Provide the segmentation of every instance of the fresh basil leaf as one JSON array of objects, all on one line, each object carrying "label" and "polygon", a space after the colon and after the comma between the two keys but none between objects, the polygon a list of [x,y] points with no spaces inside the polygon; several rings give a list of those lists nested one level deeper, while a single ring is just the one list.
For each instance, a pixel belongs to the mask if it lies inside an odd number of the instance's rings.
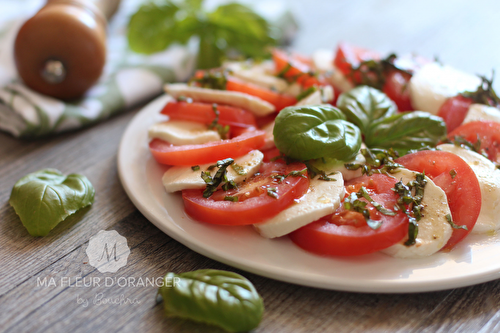
[{"label": "fresh basil leaf", "polygon": [[159,294],[162,296],[166,315],[171,316],[176,316],[219,326],[228,331],[233,332],[248,331],[257,327],[261,321],[264,308],[262,299],[250,281],[238,274],[226,271],[206,269],[178,274],[167,273],[164,279],[164,284],[159,290]]},{"label": "fresh basil leaf", "polygon": [[82,208],[92,204],[94,201],[95,192],[93,186],[85,176],[78,174],[71,174],[66,176],[57,170],[53,169],[45,169],[29,174],[22,178],[14,185],[9,202],[19,216],[23,224],[32,236],[45,236],[59,223]]},{"label": "fresh basil leaf", "polygon": [[394,115],[397,111],[397,108],[394,102],[387,97],[384,93],[374,88],[367,86],[360,86],[340,95],[337,102],[337,106],[346,116],[347,120],[358,126],[361,131],[365,136],[369,134],[372,123],[378,119]]},{"label": "fresh basil leaf", "polygon": [[177,22],[175,17],[180,8],[170,1],[164,1],[162,4],[150,2],[142,5],[136,13],[131,16],[128,27],[128,42],[131,49],[136,52],[150,54],[163,50],[178,39],[174,32],[174,29]]},{"label": "fresh basil leaf", "polygon": [[368,135],[365,136],[365,143],[368,147],[375,148],[392,148],[402,155],[406,154],[409,150],[416,149],[426,146],[435,146],[446,134],[446,125],[441,118],[422,111],[412,111],[414,112],[401,113],[382,119],[373,123]]},{"label": "fresh basil leaf", "polygon": [[276,146],[282,153],[289,157],[303,161],[325,157],[335,158],[341,160],[348,160],[355,156],[359,150],[361,145],[361,134],[358,128],[354,125],[344,120],[346,118],[339,109],[329,105],[319,105],[315,106],[298,106],[288,107],[280,111],[276,119],[273,133]]}]

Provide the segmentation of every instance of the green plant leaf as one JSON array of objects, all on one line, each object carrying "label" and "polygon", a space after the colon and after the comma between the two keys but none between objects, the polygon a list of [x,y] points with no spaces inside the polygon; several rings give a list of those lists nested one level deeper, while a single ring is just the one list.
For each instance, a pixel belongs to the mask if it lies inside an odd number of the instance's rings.
[{"label": "green plant leaf", "polygon": [[167,273],[164,279],[164,284],[159,290],[159,294],[162,296],[166,315],[180,317],[219,326],[230,332],[248,331],[257,327],[261,321],[264,308],[262,299],[250,281],[238,274],[226,271],[206,269],[178,274],[172,273]]},{"label": "green plant leaf", "polygon": [[334,158],[340,160],[348,160],[354,157],[361,147],[361,134],[359,129],[354,125],[344,120],[346,118],[339,109],[329,105],[319,105],[317,106],[300,106],[288,107],[280,111],[276,119],[273,133],[276,146],[285,155],[298,160],[307,160],[325,157]]},{"label": "green plant leaf", "polygon": [[160,4],[155,2],[150,2],[142,5],[136,13],[131,16],[128,26],[128,42],[131,49],[136,52],[149,54],[161,51],[165,49],[175,41],[182,41],[186,40],[186,36],[181,34],[183,36],[178,36],[175,32],[177,24],[176,15],[180,8],[170,1],[164,1]]},{"label": "green plant leaf", "polygon": [[398,152],[401,156],[405,154],[410,150],[417,149],[427,146],[435,147],[441,139],[446,136],[446,125],[442,118],[430,114],[422,111],[412,111],[414,112],[401,113],[382,119],[373,123],[370,131],[371,135],[365,137],[365,143],[368,147],[377,148],[383,148],[387,149],[392,148]]},{"label": "green plant leaf", "polygon": [[347,120],[357,125],[364,135],[369,135],[370,128],[373,122],[381,118],[391,116],[397,112],[397,108],[394,102],[387,97],[384,93],[374,88],[367,86],[359,86],[339,96],[337,104],[338,108],[346,115]]},{"label": "green plant leaf", "polygon": [[55,226],[80,209],[92,204],[94,200],[95,191],[92,185],[85,176],[78,174],[71,174],[66,176],[57,170],[53,169],[45,169],[29,174],[22,178],[14,185],[9,202],[19,216],[23,224],[32,236],[46,236]]}]

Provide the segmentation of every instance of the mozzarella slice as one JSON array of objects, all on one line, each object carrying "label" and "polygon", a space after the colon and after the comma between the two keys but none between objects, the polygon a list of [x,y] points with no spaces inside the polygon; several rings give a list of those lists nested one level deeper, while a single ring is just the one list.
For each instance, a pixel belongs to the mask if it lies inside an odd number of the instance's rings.
[{"label": "mozzarella slice", "polygon": [[225,67],[231,70],[231,75],[232,75],[244,81],[254,84],[258,85],[265,88],[274,90],[281,93],[287,89],[289,85],[287,81],[283,79],[267,73],[266,67],[255,65],[250,65],[245,62],[232,62],[226,64]]},{"label": "mozzarella slice", "polygon": [[350,90],[354,88],[354,85],[345,77],[341,71],[334,66],[333,65],[333,70],[330,76],[327,77],[328,81],[337,89],[338,89],[342,92],[345,92]]},{"label": "mozzarella slice", "polygon": [[411,101],[413,106],[416,110],[426,111],[432,114],[436,115],[439,109],[446,100],[448,98],[455,96],[464,91],[475,91],[481,83],[480,78],[461,71],[448,66],[444,66],[437,63],[430,63],[425,65],[412,76],[409,84]]},{"label": "mozzarella slice", "polygon": [[500,109],[494,107],[488,106],[481,104],[472,104],[469,108],[468,112],[463,122],[463,124],[474,121],[491,121],[500,122]]},{"label": "mozzarella slice", "polygon": [[500,170],[498,170],[493,162],[477,153],[451,144],[438,145],[439,149],[453,153],[462,158],[472,169],[476,175],[480,186],[482,199],[480,213],[476,223],[471,233],[479,234],[491,232],[500,229],[500,203],[498,199],[500,196]]},{"label": "mozzarella slice", "polygon": [[164,88],[166,92],[175,98],[182,96],[198,101],[212,103],[218,103],[242,108],[251,112],[258,116],[264,116],[272,113],[275,111],[275,107],[268,102],[256,97],[243,93],[239,92],[211,89],[189,86],[186,84],[176,83],[174,84],[166,84]]},{"label": "mozzarella slice", "polygon": [[[201,172],[206,171],[211,164],[199,165],[200,170],[193,171],[191,167],[181,166],[174,166],[167,170],[162,177],[162,181],[166,191],[170,193],[187,189],[201,189],[206,187],[206,184],[201,177]],[[236,158],[234,163],[244,168],[239,174],[231,166],[227,168],[227,178],[239,184],[256,173],[259,169],[263,159],[263,154],[256,149],[241,157]],[[213,177],[218,168],[216,168],[210,172]]]},{"label": "mozzarella slice", "polygon": [[331,86],[327,86],[323,87],[319,88],[321,89],[315,91],[311,94],[300,100],[296,105],[298,106],[313,105],[317,105],[321,104],[326,103],[333,100],[334,94],[333,90]]},{"label": "mozzarella slice", "polygon": [[343,179],[341,174],[337,174],[332,177],[337,181],[327,181],[316,179],[311,179],[309,190],[291,206],[272,218],[262,223],[254,224],[255,229],[264,237],[269,238],[280,237],[300,228],[322,217],[333,213],[339,206],[345,192]]},{"label": "mozzarella slice", "polygon": [[312,66],[314,70],[321,72],[333,71],[333,63],[334,55],[332,51],[330,50],[321,49],[314,51],[311,57],[312,59]]},{"label": "mozzarella slice", "polygon": [[[382,252],[391,256],[399,258],[417,258],[429,256],[440,250],[448,241],[452,233],[452,229],[446,218],[446,214],[451,214],[444,191],[436,185],[426,176],[427,183],[424,189],[424,195],[422,202],[424,208],[422,212],[423,216],[418,223],[418,235],[416,239],[416,244],[409,246],[405,246],[404,243],[407,239],[407,237],[401,242],[381,251]],[[400,171],[392,175],[405,184],[416,179],[416,172],[405,169],[400,169]]]},{"label": "mozzarella slice", "polygon": [[218,132],[212,130],[208,130],[206,125],[200,123],[187,121],[165,121],[167,122],[156,123],[149,128],[148,134],[150,138],[156,138],[164,140],[174,145],[202,144],[213,141],[220,141],[221,138]]},{"label": "mozzarella slice", "polygon": [[[313,166],[323,171],[327,174],[338,173],[342,174],[344,180],[348,180],[362,176],[362,169],[360,168],[356,170],[348,170],[344,165],[349,163],[358,164],[364,164],[366,161],[363,155],[359,151],[353,160],[347,161],[341,161],[334,159],[318,159],[311,162]],[[363,143],[362,148],[366,148]]]},{"label": "mozzarella slice", "polygon": [[270,149],[275,147],[274,139],[274,135],[273,133],[275,122],[273,121],[262,127],[262,129],[265,133],[265,141],[264,146],[260,149],[265,150]]}]

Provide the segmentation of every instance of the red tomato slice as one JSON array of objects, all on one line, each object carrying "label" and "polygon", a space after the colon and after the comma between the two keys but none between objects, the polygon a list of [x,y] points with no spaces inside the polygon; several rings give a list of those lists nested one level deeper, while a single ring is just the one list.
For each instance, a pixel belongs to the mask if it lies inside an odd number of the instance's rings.
[{"label": "red tomato slice", "polygon": [[281,156],[281,152],[278,150],[279,149],[275,147],[262,151],[263,155],[263,161],[265,162],[269,162],[276,159]]},{"label": "red tomato slice", "polygon": [[[440,151],[422,151],[406,155],[396,160],[407,169],[425,173],[438,186],[446,193],[453,221],[458,225],[465,225],[469,230],[458,229],[454,229],[451,237],[443,249],[450,249],[465,237],[473,228],[478,218],[481,206],[481,194],[478,181],[476,175],[466,162],[456,155],[448,152]],[[452,178],[450,171],[455,170],[456,175]]]},{"label": "red tomato slice", "polygon": [[289,68],[283,76],[289,80],[298,82],[301,85],[306,88],[316,85],[316,86],[323,85],[320,81],[312,72],[310,64],[310,60],[306,58],[296,54],[290,55],[284,51],[277,49],[273,49],[273,60],[275,64],[275,69],[276,73],[282,73],[288,66]]},{"label": "red tomato slice", "polygon": [[155,159],[161,164],[190,166],[209,163],[224,159],[229,157],[234,158],[239,157],[244,155],[252,150],[257,149],[263,146],[265,138],[265,131],[256,130],[251,132],[246,132],[232,139],[210,142],[205,144],[176,146],[159,139],[152,140],[149,144],[150,151]]},{"label": "red tomato slice", "polygon": [[448,134],[448,138],[452,139],[456,136],[461,136],[468,141],[472,143],[476,143],[478,139],[481,141],[480,150],[484,150],[490,160],[496,163],[500,163],[500,123],[489,121],[474,121],[462,125]]},{"label": "red tomato slice", "polygon": [[[169,116],[173,120],[180,120],[193,121],[206,124],[210,124],[215,118],[215,113],[213,108],[213,104],[207,103],[194,102],[190,103],[186,102],[170,102],[166,104],[161,113]],[[217,109],[219,113],[219,118],[218,122],[222,125],[225,125],[241,127],[257,127],[255,116],[252,113],[236,107],[221,105],[217,105]]]},{"label": "red tomato slice", "polygon": [[[282,162],[271,162],[262,164],[258,174],[248,180],[237,189],[226,191],[218,190],[209,198],[202,198],[203,190],[186,190],[182,191],[186,213],[196,220],[208,223],[224,225],[247,225],[261,222],[277,214],[292,204],[294,199],[301,197],[308,189],[310,179],[302,177],[288,177],[280,182],[272,175],[286,175],[293,171],[300,171],[307,167],[301,163],[294,163],[287,165]],[[238,196],[238,202],[224,201],[225,196]],[[268,188],[274,188],[278,198],[268,195]]]},{"label": "red tomato slice", "polygon": [[409,86],[409,82],[411,78],[410,74],[397,70],[392,70],[386,74],[384,87],[383,88],[383,92],[391,99],[395,102],[397,106],[400,111],[411,111],[414,109],[411,104]]},{"label": "red tomato slice", "polygon": [[[348,256],[372,253],[383,249],[395,244],[403,239],[408,233],[408,219],[404,213],[400,211],[394,216],[383,215],[370,204],[368,204],[371,219],[382,221],[381,227],[375,230],[369,227],[361,213],[345,210],[343,205],[330,217],[326,217],[303,227],[288,235],[293,242],[305,250],[322,255]],[[346,189],[348,193],[356,192],[363,186],[367,189],[371,198],[385,207],[392,210],[397,201],[398,195],[392,189],[398,180],[382,174],[375,174],[369,177],[365,176],[359,177],[346,182]]]},{"label": "red tomato slice", "polygon": [[357,47],[347,43],[340,42],[337,48],[334,60],[334,64],[336,68],[340,70],[343,74],[347,76],[351,73],[352,69],[357,67],[364,61],[373,60],[380,60],[380,54],[374,51],[369,50]]},{"label": "red tomato slice", "polygon": [[233,78],[228,78],[226,88],[229,91],[236,91],[246,93],[253,96],[257,97],[270,103],[274,105],[277,111],[279,111],[285,107],[293,105],[297,103],[297,99],[292,96],[281,94],[254,84],[249,83]]},{"label": "red tomato slice", "polygon": [[451,132],[462,124],[468,112],[470,105],[474,102],[470,99],[459,95],[457,95],[446,100],[446,101],[440,108],[437,115],[441,117],[446,122],[448,132]]}]

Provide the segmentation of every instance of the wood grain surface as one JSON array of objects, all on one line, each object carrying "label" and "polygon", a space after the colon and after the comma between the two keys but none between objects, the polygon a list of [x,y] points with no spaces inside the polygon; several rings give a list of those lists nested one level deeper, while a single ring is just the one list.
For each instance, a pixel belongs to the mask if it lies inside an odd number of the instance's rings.
[{"label": "wood grain surface", "polygon": [[[114,277],[114,273],[101,273],[88,264],[87,249],[89,238],[101,230],[116,230],[127,239],[131,252],[126,266],[119,271],[120,276],[141,278],[162,276],[168,271],[180,272],[206,268],[226,269],[241,273],[252,281],[264,299],[266,311],[257,332],[489,332],[500,331],[500,285],[499,280],[470,287],[429,293],[401,294],[368,294],[331,291],[298,286],[269,279],[235,269],[209,259],[192,251],[163,233],[142,216],[129,200],[118,179],[116,164],[117,150],[124,129],[140,107],[139,106],[101,124],[75,132],[35,141],[21,141],[0,132],[0,332],[221,332],[215,328],[179,319],[165,317],[161,306],[155,303],[156,287],[95,286],[80,288],[64,286],[46,287],[37,285],[37,278],[86,277]],[[293,48],[306,54],[318,48],[333,49],[338,41],[343,40],[383,52],[415,52],[431,58],[438,54],[441,61],[473,73],[490,74],[492,68],[500,69],[500,2],[459,0],[449,1],[413,1],[379,0],[363,1],[296,0],[287,2],[299,21],[300,30]],[[56,227],[47,237],[34,238],[29,235],[8,203],[11,189],[17,180],[28,173],[47,167],[57,168],[65,173],[76,172],[85,174],[96,187],[96,200],[92,207]],[[93,304],[92,300],[101,294],[105,297],[124,297],[137,300],[135,304]],[[78,304],[84,299],[89,300],[90,305]]]}]

